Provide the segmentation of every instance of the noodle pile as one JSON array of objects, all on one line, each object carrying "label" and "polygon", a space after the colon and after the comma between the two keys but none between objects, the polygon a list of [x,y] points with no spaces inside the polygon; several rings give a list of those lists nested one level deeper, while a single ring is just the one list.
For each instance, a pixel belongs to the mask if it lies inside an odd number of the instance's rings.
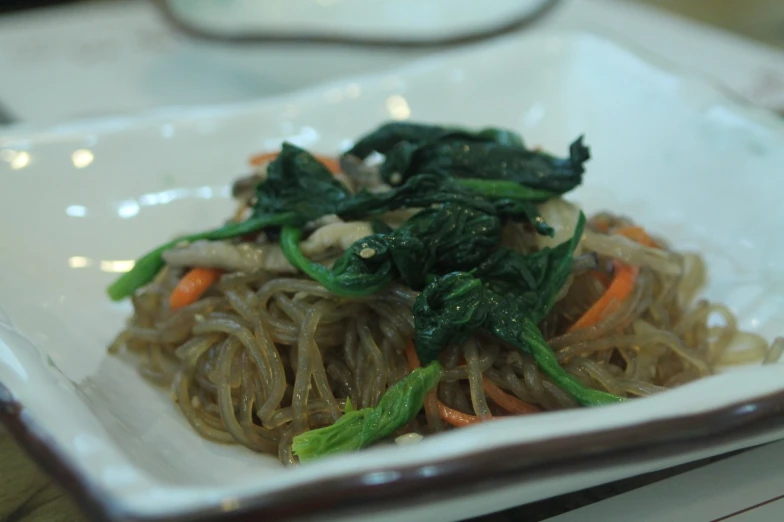
[{"label": "noodle pile", "polygon": [[[126,350],[138,355],[140,373],[158,386],[172,386],[174,400],[195,430],[204,438],[225,443],[237,443],[259,452],[276,455],[285,465],[298,462],[291,445],[293,436],[335,423],[343,414],[348,400],[354,409],[376,406],[386,390],[410,373],[404,349],[415,333],[411,307],[418,293],[398,284],[370,297],[349,299],[334,296],[315,282],[292,271],[228,271],[196,302],[171,312],[168,298],[186,268],[167,265],[154,281],[132,296],[134,314],[109,351]],[[576,255],[572,275],[540,328],[562,366],[586,386],[626,397],[642,397],[713,374],[721,365],[778,360],[784,347],[781,338],[771,346],[758,335],[739,331],[735,317],[726,306],[695,298],[706,276],[700,256],[675,252],[658,239],[656,249],[613,234],[612,230],[634,225],[628,219],[601,213],[590,219]],[[477,335],[463,344],[448,347],[439,358],[445,373],[437,387],[436,398],[449,408],[485,419],[509,414],[486,394],[483,382],[489,380],[501,390],[544,411],[577,407],[576,401],[541,372],[531,356],[488,335]],[[640,268],[630,295],[597,324],[570,332],[569,328],[602,296],[616,259]],[[428,434],[453,428],[441,419],[431,397],[420,414],[398,433]],[[524,253],[538,249],[544,240],[523,224],[504,224],[504,245]],[[557,228],[560,217],[577,211],[559,198],[541,212]],[[262,233],[243,241],[263,245],[270,241]],[[568,236],[570,219],[560,219]],[[328,252],[321,259],[327,265],[334,256]]]}]

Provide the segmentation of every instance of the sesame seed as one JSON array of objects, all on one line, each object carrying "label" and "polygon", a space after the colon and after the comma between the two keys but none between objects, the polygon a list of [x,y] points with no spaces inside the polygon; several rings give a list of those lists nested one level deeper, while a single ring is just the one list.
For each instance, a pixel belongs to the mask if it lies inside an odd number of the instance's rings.
[{"label": "sesame seed", "polygon": [[373,257],[376,253],[376,250],[372,248],[368,247],[365,247],[367,248],[363,248],[359,253],[359,256],[364,259],[368,259]]},{"label": "sesame seed", "polygon": [[420,442],[424,437],[420,434],[412,432],[399,436],[394,440],[397,445],[405,445],[414,444]]}]

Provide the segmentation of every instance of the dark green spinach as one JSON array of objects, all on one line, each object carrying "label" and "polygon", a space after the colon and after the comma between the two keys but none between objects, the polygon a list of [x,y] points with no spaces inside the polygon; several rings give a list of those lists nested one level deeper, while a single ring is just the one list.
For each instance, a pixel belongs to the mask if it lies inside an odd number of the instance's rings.
[{"label": "dark green spinach", "polygon": [[382,125],[359,139],[356,144],[345,154],[364,159],[374,152],[387,155],[396,147],[401,144],[407,144],[411,146],[419,146],[449,137],[456,137],[461,139],[496,143],[502,145],[513,147],[524,147],[522,139],[517,133],[505,129],[489,128],[474,132],[455,126],[444,126],[405,122],[389,122]]},{"label": "dark green spinach", "polygon": [[580,184],[584,170],[583,164],[590,158],[590,152],[579,137],[569,148],[569,158],[559,158],[540,151],[526,149],[521,138],[514,132],[502,129],[486,129],[476,132],[450,127],[405,123],[387,123],[360,139],[346,154],[364,159],[374,151],[386,155],[380,170],[382,178],[391,185],[399,185],[412,176],[424,172],[457,178],[476,178],[484,180],[511,181],[520,186],[548,193],[542,199],[565,193]]},{"label": "dark green spinach", "polygon": [[470,273],[464,272],[450,273],[431,282],[416,299],[413,309],[415,321],[415,344],[419,358],[424,364],[434,360],[448,344],[463,341],[480,330],[485,330],[506,343],[533,355],[540,367],[552,380],[584,405],[595,405],[624,400],[614,395],[587,388],[563,369],[542,337],[537,325],[551,310],[556,296],[570,273],[574,249],[582,235],[585,219],[582,213],[572,238],[554,248],[549,248],[524,256],[514,251],[501,249]]},{"label": "dark green spinach", "polygon": [[[337,214],[346,219],[362,219],[402,208],[422,208],[449,203],[457,203],[500,218],[531,222],[539,233],[552,235],[552,229],[543,221],[534,204],[556,195],[545,190],[535,189],[506,180],[457,179],[441,175],[424,173],[412,176],[401,185],[393,190],[378,194],[363,191],[353,195],[323,165],[307,152],[291,144],[284,143],[278,158],[269,165],[267,179],[258,185],[253,215],[244,223],[227,225],[218,229],[181,237],[160,246],[138,260],[133,269],[119,278],[109,287],[108,292],[112,300],[121,300],[151,281],[163,266],[162,253],[183,241],[229,239],[271,227],[287,226],[301,228],[308,222],[329,214]],[[490,135],[495,132],[495,139],[513,141],[501,131],[481,131]]]},{"label": "dark green spinach", "polygon": [[281,151],[277,158],[268,165],[266,180],[257,186],[254,210],[256,214],[275,214],[294,213],[297,219],[289,220],[287,224],[295,226],[302,226],[306,223],[325,215],[333,214],[351,198],[351,193],[345,185],[336,179],[326,167],[307,151],[288,143],[283,143]]},{"label": "dark green spinach", "polygon": [[333,293],[346,297],[355,297],[374,294],[394,280],[401,280],[414,289],[422,289],[428,276],[447,273],[454,270],[470,270],[491,254],[501,240],[501,221],[496,215],[454,203],[447,203],[435,208],[426,208],[412,217],[398,229],[381,234],[375,234],[357,241],[338,258],[331,270],[308,259],[300,252],[298,245],[301,233],[295,227],[284,227],[281,239],[283,251],[289,261]]},{"label": "dark green spinach", "polygon": [[381,175],[388,182],[394,185],[417,173],[426,172],[458,178],[476,178],[484,180],[509,181],[527,188],[559,195],[571,190],[581,183],[584,172],[584,164],[590,157],[589,149],[582,143],[582,136],[570,145],[569,158],[559,158],[546,153],[489,142],[474,141],[448,137],[435,142],[406,149],[406,153],[397,155],[390,154],[381,167]]}]

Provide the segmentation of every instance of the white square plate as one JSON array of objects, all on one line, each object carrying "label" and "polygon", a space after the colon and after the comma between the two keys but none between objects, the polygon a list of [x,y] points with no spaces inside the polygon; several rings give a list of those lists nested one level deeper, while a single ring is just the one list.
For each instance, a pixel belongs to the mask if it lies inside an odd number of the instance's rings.
[{"label": "white square plate", "polygon": [[196,516],[238,518],[339,517],[434,520],[464,518],[762,442],[784,437],[784,366],[743,368],[649,398],[614,406],[509,419],[433,437],[413,447],[374,449],[285,470],[272,458],[202,440],[192,431],[165,393],[152,388],[130,366],[104,352],[130,311],[128,303],[112,304],[104,288],[142,252],[177,233],[213,226],[229,214],[228,183],[244,171],[249,154],[277,147],[284,138],[320,152],[334,153],[361,133],[389,118],[511,127],[527,139],[557,152],[583,132],[594,153],[584,184],[574,195],[590,213],[604,208],[630,215],[680,248],[699,249],[707,258],[710,274],[707,297],[730,304],[744,326],[772,339],[784,329],[784,247],[779,235],[784,218],[784,125],[773,117],[739,105],[708,85],[660,66],[598,36],[531,34],[492,42],[464,51],[442,54],[386,74],[341,82],[287,96],[248,104],[70,124],[0,137],[0,415],[19,440],[72,490],[93,516],[153,520],[189,519]]}]

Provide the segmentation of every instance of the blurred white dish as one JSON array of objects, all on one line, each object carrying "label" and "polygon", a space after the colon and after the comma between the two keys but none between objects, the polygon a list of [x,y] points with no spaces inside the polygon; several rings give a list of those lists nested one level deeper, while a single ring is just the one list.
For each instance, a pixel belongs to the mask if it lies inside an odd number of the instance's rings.
[{"label": "blurred white dish", "polygon": [[513,29],[542,14],[559,0],[493,0],[489,2],[479,2],[475,0],[186,0],[160,0],[159,2],[172,18],[185,28],[203,35],[227,38],[353,41],[357,43],[385,43],[421,45],[475,39]]},{"label": "blurred white dish", "polygon": [[620,46],[596,36],[533,34],[489,43],[465,52],[444,53],[392,72],[344,81],[282,97],[251,103],[62,125],[0,137],[0,267],[0,416],[28,450],[63,481],[95,517],[153,521],[202,517],[297,517],[392,520],[448,520],[468,517],[783,437],[784,365],[746,368],[648,398],[616,406],[546,414],[500,421],[437,436],[407,447],[379,448],[283,470],[275,459],[199,439],[166,394],[152,388],[128,365],[104,351],[128,314],[130,305],[110,303],[104,287],[142,252],[177,233],[213,226],[229,214],[228,183],[245,169],[249,154],[277,147],[284,138],[319,152],[334,153],[356,136],[389,118],[511,127],[529,141],[557,151],[582,132],[594,153],[584,185],[575,195],[589,212],[605,208],[630,215],[680,248],[701,250],[709,266],[708,297],[728,304],[739,316],[740,326],[773,338],[784,323],[784,243],[778,241],[784,210],[779,200],[784,190],[784,124],[769,114],[742,106],[694,78],[663,69]]}]

